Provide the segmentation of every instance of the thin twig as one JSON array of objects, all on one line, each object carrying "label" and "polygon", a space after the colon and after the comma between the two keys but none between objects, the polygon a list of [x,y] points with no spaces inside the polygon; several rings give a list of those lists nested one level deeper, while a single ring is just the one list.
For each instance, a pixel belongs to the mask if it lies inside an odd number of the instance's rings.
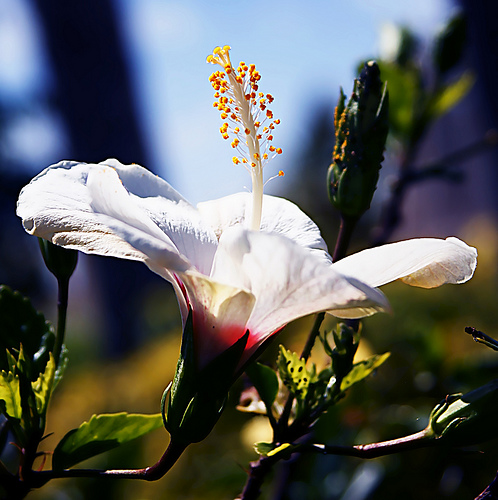
[{"label": "thin twig", "polygon": [[171,440],[166,450],[157,463],[149,467],[138,469],[112,469],[108,470],[88,469],[70,469],[43,471],[32,471],[29,476],[31,487],[38,487],[42,486],[51,479],[62,478],[87,477],[116,477],[130,479],[140,479],[148,481],[154,481],[159,479],[167,473],[177,461],[188,445]]},{"label": "thin twig", "polygon": [[474,341],[485,345],[493,350],[498,351],[498,341],[480,331],[473,327],[466,327],[464,331],[472,336]]}]

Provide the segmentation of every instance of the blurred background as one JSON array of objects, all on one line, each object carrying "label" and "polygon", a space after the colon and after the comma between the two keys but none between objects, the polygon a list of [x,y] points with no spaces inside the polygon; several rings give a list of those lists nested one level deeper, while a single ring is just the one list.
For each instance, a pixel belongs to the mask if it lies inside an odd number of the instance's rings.
[{"label": "blurred background", "polygon": [[[325,178],[333,147],[333,112],[341,86],[348,95],[362,61],[377,59],[391,95],[391,134],[376,196],[352,241],[351,252],[374,244],[419,236],[458,236],[479,249],[480,260],[475,278],[468,285],[427,292],[396,284],[384,288],[395,314],[365,320],[361,356],[389,350],[392,356],[373,379],[359,385],[316,429],[317,439],[332,444],[351,444],[394,438],[424,428],[429,410],[449,392],[465,392],[496,377],[498,358],[463,332],[465,326],[474,326],[497,338],[496,321],[498,235],[496,223],[498,208],[497,132],[498,128],[498,10],[494,1],[399,0],[220,2],[149,0],[0,0],[0,281],[28,295],[50,320],[55,320],[56,282],[42,264],[36,239],[25,234],[14,210],[20,188],[47,166],[63,159],[98,162],[114,156],[124,163],[140,163],[167,180],[193,203],[245,190],[250,182],[245,170],[232,165],[232,151],[219,135],[219,115],[212,107],[212,89],[207,79],[214,69],[204,61],[215,46],[230,44],[234,61],[254,62],[262,75],[261,89],[274,95],[273,110],[282,121],[274,140],[285,152],[266,167],[268,179],[282,168],[286,175],[269,183],[266,192],[288,197],[317,221],[332,248],[339,220],[327,201]],[[168,285],[141,264],[82,255],[71,283],[67,342],[71,357],[66,379],[55,394],[49,420],[48,451],[69,430],[94,414],[112,411],[157,412],[162,391],[172,377],[178,354],[181,329],[176,300]],[[383,499],[392,497],[468,499],[476,497],[493,478],[498,465],[493,443],[477,449],[420,451],[366,462],[335,457],[306,457],[278,468],[263,498]],[[269,438],[261,419],[229,409],[206,442],[193,446],[168,475],[158,483],[58,480],[31,496],[36,499],[232,499],[241,490],[248,461],[256,459],[251,443]],[[160,431],[87,464],[96,467],[141,467],[156,462],[167,442],[167,433]],[[298,352],[311,325],[308,319],[287,327],[278,340]],[[275,360],[276,345],[264,357],[269,364]],[[446,47],[441,34],[450,22]],[[232,393],[234,408],[240,386]]]}]

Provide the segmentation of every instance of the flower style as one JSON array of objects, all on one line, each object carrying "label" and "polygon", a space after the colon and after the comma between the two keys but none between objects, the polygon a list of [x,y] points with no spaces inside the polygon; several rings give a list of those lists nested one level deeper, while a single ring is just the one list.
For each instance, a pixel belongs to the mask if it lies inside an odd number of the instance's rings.
[{"label": "flower style", "polygon": [[239,193],[193,206],[166,182],[138,165],[122,165],[116,160],[108,160],[98,165],[65,161],[47,168],[22,189],[16,209],[27,232],[59,245],[88,253],[142,261],[152,270],[173,284],[178,300],[184,324],[191,309],[198,367],[203,367],[249,332],[248,340],[238,367],[243,366],[263,342],[290,321],[315,312],[328,311],[340,317],[357,318],[390,308],[386,298],[376,287],[399,278],[413,286],[433,287],[448,283],[461,283],[471,278],[476,265],[476,250],[457,239],[415,239],[363,251],[333,264],[317,226],[295,205],[285,199],[264,195],[259,232],[246,228],[251,215],[251,194]]}]

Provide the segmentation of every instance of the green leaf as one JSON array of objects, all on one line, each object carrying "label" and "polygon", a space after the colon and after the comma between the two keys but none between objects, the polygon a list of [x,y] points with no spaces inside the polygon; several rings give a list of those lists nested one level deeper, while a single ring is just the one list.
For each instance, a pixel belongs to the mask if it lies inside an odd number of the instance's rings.
[{"label": "green leaf", "polygon": [[249,365],[245,370],[255,388],[258,392],[261,399],[265,405],[269,414],[274,401],[278,393],[279,384],[277,375],[273,369],[265,365],[256,362]]},{"label": "green leaf", "polygon": [[281,379],[292,394],[300,400],[304,400],[306,397],[308,389],[311,383],[315,381],[316,377],[314,366],[310,372],[306,367],[306,360],[300,359],[298,355],[286,349],[280,344],[280,353],[277,361],[277,365]]},{"label": "green leaf", "polygon": [[11,372],[6,372],[2,370],[0,373],[0,400],[2,412],[3,412],[8,416],[20,420],[22,416],[21,398],[19,384],[19,377]]},{"label": "green leaf", "polygon": [[52,327],[45,319],[43,315],[35,310],[28,299],[18,292],[14,292],[5,285],[0,285],[0,370],[9,371],[11,367],[11,363],[7,354],[7,350],[12,354],[18,353],[22,344],[28,364],[25,368],[30,372],[26,374],[31,381],[35,381],[44,370],[49,358],[49,352],[53,348],[55,337]]},{"label": "green leaf", "polygon": [[380,61],[378,64],[380,68],[383,80],[387,82],[387,87],[389,91],[389,123],[391,132],[403,141],[407,141],[412,134],[416,113],[421,97],[420,71],[416,68],[412,66],[398,66],[397,64],[384,61]]},{"label": "green leaf", "polygon": [[345,391],[355,384],[367,377],[376,369],[382,365],[387,360],[391,353],[388,352],[381,355],[374,355],[367,359],[353,365],[352,369],[343,379],[340,387],[341,391]]},{"label": "green leaf", "polygon": [[469,71],[465,71],[458,80],[446,86],[442,87],[440,91],[435,94],[428,104],[427,115],[429,120],[433,120],[441,116],[446,113],[465,97],[472,87],[475,81],[475,76]]},{"label": "green leaf", "polygon": [[50,357],[45,370],[32,385],[32,389],[35,396],[36,404],[36,409],[39,416],[44,417],[46,413],[51,393],[54,385],[55,373],[55,362],[51,352]]},{"label": "green leaf", "polygon": [[254,444],[254,448],[256,452],[257,453],[262,456],[267,456],[275,447],[276,446],[272,443],[262,442],[258,442]]},{"label": "green leaf", "polygon": [[53,454],[53,467],[58,470],[71,467],[80,462],[126,443],[162,426],[162,414],[147,415],[139,414],[129,414],[123,412],[114,414],[93,415],[89,422],[83,422],[79,428],[69,431],[58,444]]}]

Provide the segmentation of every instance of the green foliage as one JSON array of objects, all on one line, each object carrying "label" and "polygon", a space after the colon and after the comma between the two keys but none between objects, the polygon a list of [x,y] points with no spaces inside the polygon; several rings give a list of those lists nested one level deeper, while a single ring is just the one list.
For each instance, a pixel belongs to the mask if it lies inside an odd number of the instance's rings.
[{"label": "green foliage", "polygon": [[19,376],[10,371],[8,372],[2,370],[0,374],[0,407],[2,411],[6,416],[19,420],[21,420],[22,414],[21,400],[20,396],[19,381]]},{"label": "green foliage", "polygon": [[467,28],[465,16],[461,14],[456,14],[449,22],[436,38],[434,46],[433,55],[434,64],[440,73],[443,74],[453,68],[461,59],[465,45]]},{"label": "green foliage", "polygon": [[427,121],[431,121],[436,119],[443,115],[453,108],[469,92],[473,85],[475,80],[474,76],[470,71],[466,71],[456,80],[446,85],[442,85],[427,102],[426,117]]},{"label": "green foliage", "polygon": [[44,370],[49,358],[49,353],[53,348],[55,337],[52,326],[45,319],[43,315],[35,310],[28,299],[18,292],[14,292],[5,285],[0,285],[0,370],[10,371],[12,364],[12,356],[17,357],[22,344],[27,362],[26,375],[31,381],[35,381]]},{"label": "green foliage", "polygon": [[269,367],[259,363],[255,362],[246,367],[245,371],[258,393],[261,399],[265,405],[269,416],[271,415],[271,409],[279,390],[279,384],[277,375],[275,371]]},{"label": "green foliage", "polygon": [[381,355],[373,355],[367,359],[354,364],[351,371],[343,378],[340,387],[341,391],[346,391],[354,385],[367,377],[387,360],[391,353],[388,352]]},{"label": "green foliage", "polygon": [[305,400],[308,393],[308,389],[312,383],[316,380],[316,373],[314,365],[310,371],[306,367],[306,360],[300,359],[297,354],[286,349],[280,344],[280,349],[279,356],[277,360],[277,366],[281,380],[289,390],[292,395],[301,401]]},{"label": "green foliage", "polygon": [[93,415],[89,421],[81,424],[79,428],[69,431],[58,444],[53,454],[53,467],[58,470],[71,467],[80,462],[121,445],[144,435],[162,426],[162,414],[149,415],[123,413],[111,414]]},{"label": "green foliage", "polygon": [[288,443],[284,443],[278,446],[277,446],[272,443],[259,442],[254,445],[255,450],[260,456],[277,457],[277,455],[279,459],[286,459],[290,457],[290,455],[300,447],[299,445],[295,445]]},{"label": "green foliage", "polygon": [[432,47],[435,77],[434,82],[429,85],[424,75],[424,71],[419,61],[419,55],[415,49],[417,44],[413,40],[415,36],[404,28],[403,37],[412,40],[409,44],[410,50],[404,51],[402,57],[397,57],[393,60],[379,60],[378,64],[384,79],[388,85],[390,105],[389,116],[389,126],[393,135],[407,147],[413,147],[433,122],[445,114],[458,104],[467,94],[473,86],[475,79],[471,72],[467,71],[452,81],[446,82],[446,73],[460,61],[463,51],[466,33],[465,19],[460,15],[456,15],[448,24],[435,41]]}]

